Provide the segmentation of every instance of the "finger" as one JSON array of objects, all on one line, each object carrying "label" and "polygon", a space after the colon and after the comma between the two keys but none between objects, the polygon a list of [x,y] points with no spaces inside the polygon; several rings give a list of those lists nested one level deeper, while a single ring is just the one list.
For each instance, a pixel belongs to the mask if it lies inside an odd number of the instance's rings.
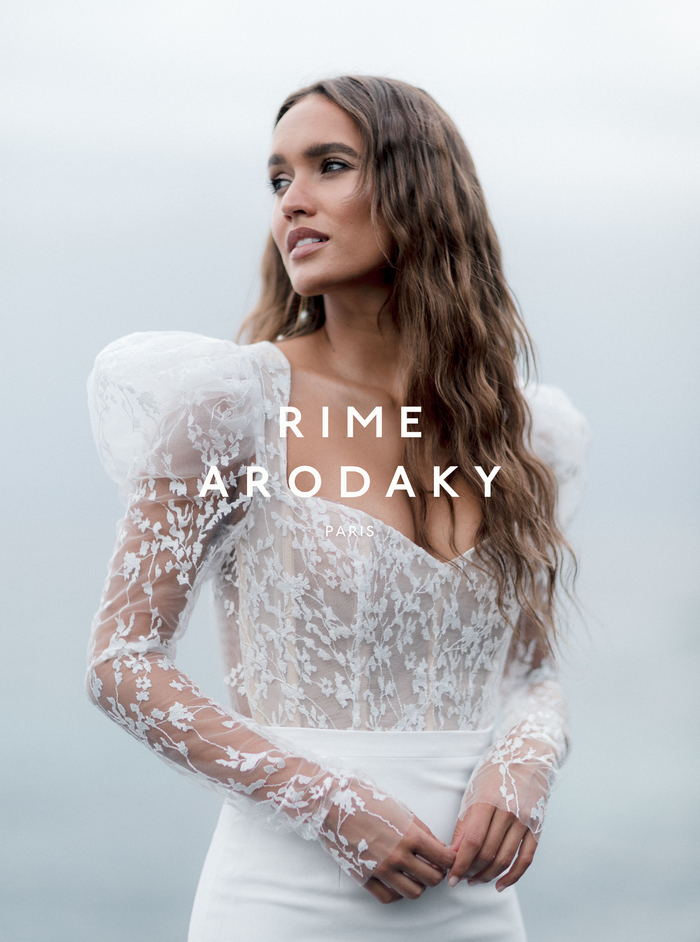
[{"label": "finger", "polygon": [[[413,822],[423,833],[428,835],[440,845],[439,855],[445,848],[446,844],[435,836],[427,825],[419,818],[415,817]],[[420,854],[420,849],[423,845],[416,842],[413,849],[416,854]],[[442,874],[448,869],[446,865],[445,867],[438,867],[438,868]],[[430,864],[433,866],[437,866],[437,864]],[[415,838],[415,834],[412,836]]]},{"label": "finger", "polygon": [[394,874],[404,874],[413,881],[425,887],[433,887],[438,885],[444,878],[447,867],[443,870],[435,866],[415,853],[411,845],[398,847],[375,869],[374,874],[381,881],[389,885],[393,885]]},{"label": "finger", "polygon": [[470,809],[468,809],[467,813],[462,817],[457,820],[451,841],[449,845],[450,849],[456,852],[458,849],[465,831],[467,827],[467,823]]},{"label": "finger", "polygon": [[487,883],[505,871],[512,863],[522,840],[528,829],[518,821],[514,821],[508,829],[490,865],[473,876],[468,876],[468,882],[471,886],[476,883]]},{"label": "finger", "polygon": [[[374,876],[388,885],[393,885],[393,874],[404,874],[413,881],[425,887],[435,887],[441,882],[454,859],[454,854],[450,852],[433,837],[418,829],[410,838],[410,842],[398,846],[380,865],[374,872]],[[431,855],[439,859],[447,853],[443,866],[435,866],[427,857]]]},{"label": "finger", "polygon": [[501,809],[495,809],[489,828],[482,845],[467,872],[467,876],[471,877],[490,866],[494,860],[507,832],[512,824],[516,820],[512,814]]},{"label": "finger", "polygon": [[504,876],[500,878],[496,884],[496,888],[499,892],[517,882],[526,871],[532,862],[537,846],[537,842],[529,829],[522,842],[515,862],[511,868]]},{"label": "finger", "polygon": [[490,819],[496,806],[483,802],[479,802],[469,806],[463,816],[457,819],[452,840],[449,845],[451,849],[457,850],[465,833],[473,821],[483,819]]},{"label": "finger", "polygon": [[402,898],[400,894],[374,877],[370,877],[368,881],[362,887],[372,894],[380,903],[387,904],[393,902]]},{"label": "finger", "polygon": [[393,870],[381,878],[392,889],[399,893],[401,897],[408,899],[417,899],[422,895],[426,888],[424,884],[419,883],[412,879],[404,873],[396,870]]},{"label": "finger", "polygon": [[453,887],[462,879],[478,854],[489,829],[492,818],[496,810],[494,806],[483,803],[476,803],[467,810],[466,819],[466,825],[457,852],[455,861],[448,875],[448,884]]},{"label": "finger", "polygon": [[412,852],[418,855],[442,871],[448,871],[456,859],[455,852],[440,841],[428,830],[424,831],[418,830],[411,846]]},{"label": "finger", "polygon": [[421,884],[427,887],[435,887],[444,879],[447,868],[443,870],[436,867],[421,858],[414,855],[410,855],[405,863],[396,866],[396,870],[404,873],[412,879]]}]

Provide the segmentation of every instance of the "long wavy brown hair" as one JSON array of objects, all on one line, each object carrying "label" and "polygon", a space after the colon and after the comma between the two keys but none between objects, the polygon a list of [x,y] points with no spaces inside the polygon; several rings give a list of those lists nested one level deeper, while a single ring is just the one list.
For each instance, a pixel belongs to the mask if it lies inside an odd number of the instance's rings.
[{"label": "long wavy brown hair", "polygon": [[[551,650],[557,634],[555,612],[564,571],[575,575],[576,561],[555,520],[556,482],[550,469],[532,453],[529,443],[531,416],[518,379],[519,366],[527,379],[535,365],[534,349],[503,274],[501,252],[470,153],[454,123],[427,92],[403,82],[373,76],[343,76],[314,83],[290,95],[280,108],[275,123],[304,96],[322,94],[345,111],[361,130],[364,146],[359,186],[371,185],[373,223],[380,215],[393,239],[393,251],[387,259],[387,276],[393,285],[388,303],[408,364],[407,402],[421,406],[422,439],[407,439],[403,463],[417,495],[412,504],[417,543],[440,556],[428,538],[426,520],[429,492],[421,483],[421,470],[439,454],[457,466],[481,502],[482,519],[476,538],[480,563],[497,579],[499,608],[505,615],[509,600],[517,601],[530,628],[545,650]],[[323,296],[302,298],[294,292],[279,252],[270,235],[262,260],[262,288],[259,300],[242,325],[239,336],[251,342],[297,336],[317,330],[325,320]],[[474,466],[488,470],[501,466],[488,500]],[[452,546],[456,554],[453,499],[449,497]]]}]

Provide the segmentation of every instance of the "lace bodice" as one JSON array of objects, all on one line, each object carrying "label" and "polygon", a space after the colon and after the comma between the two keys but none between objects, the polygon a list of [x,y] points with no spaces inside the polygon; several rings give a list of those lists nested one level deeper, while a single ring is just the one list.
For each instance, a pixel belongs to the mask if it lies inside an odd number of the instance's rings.
[{"label": "lace bodice", "polygon": [[[519,645],[496,603],[495,583],[464,553],[461,572],[432,556],[401,533],[360,510],[322,498],[297,496],[287,485],[286,440],[279,433],[280,406],[289,404],[290,366],[279,348],[266,342],[245,347],[188,333],[136,333],[113,343],[99,355],[89,381],[91,420],[101,460],[119,485],[126,512],[92,632],[89,674],[90,697],[111,717],[167,761],[273,827],[287,827],[321,843],[349,873],[362,882],[395,845],[413,820],[410,810],[347,770],[330,768],[284,744],[284,727],[384,730],[473,730],[498,724],[493,745],[475,769],[462,807],[485,800],[514,812],[538,836],[548,795],[567,749],[564,706],[554,664],[537,657],[525,633]],[[561,522],[567,523],[579,500],[588,428],[561,391],[540,386],[527,392],[533,414],[533,446],[558,476]],[[233,706],[228,710],[204,696],[174,664],[175,650],[201,585],[212,580]],[[252,464],[267,469],[266,496],[256,489],[247,497],[245,469]],[[211,465],[218,466],[229,497],[214,491],[198,496]],[[515,623],[518,607],[510,598],[507,612]]]}]

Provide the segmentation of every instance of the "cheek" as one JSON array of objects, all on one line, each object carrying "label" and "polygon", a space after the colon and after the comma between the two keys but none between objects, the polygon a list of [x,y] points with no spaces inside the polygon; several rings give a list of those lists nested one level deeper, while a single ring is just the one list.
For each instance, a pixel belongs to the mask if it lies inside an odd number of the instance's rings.
[{"label": "cheek", "polygon": [[382,237],[382,227],[376,233],[371,221],[369,202],[358,206],[356,200],[345,203],[341,208],[336,218],[340,224],[346,242],[351,244],[355,253],[359,253],[363,256],[376,255],[378,239]]},{"label": "cheek", "polygon": [[369,214],[354,218],[353,225],[348,226],[348,232],[351,236],[353,246],[355,251],[365,264],[373,266],[381,263],[386,260],[384,248],[390,244],[391,240],[382,225],[373,226]]}]

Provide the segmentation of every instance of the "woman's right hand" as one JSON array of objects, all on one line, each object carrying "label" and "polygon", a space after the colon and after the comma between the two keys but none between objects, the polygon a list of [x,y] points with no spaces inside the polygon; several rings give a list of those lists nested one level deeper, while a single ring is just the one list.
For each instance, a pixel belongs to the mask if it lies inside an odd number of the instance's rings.
[{"label": "woman's right hand", "polygon": [[374,871],[372,876],[363,885],[376,899],[383,903],[391,903],[402,898],[413,899],[419,898],[427,887],[437,886],[444,878],[456,859],[456,854],[434,836],[428,827],[417,817],[391,853]]},{"label": "woman's right hand", "polygon": [[[336,772],[336,785],[318,839],[326,850],[346,873],[362,885],[383,904],[403,898],[416,899],[429,887],[439,884],[456,859],[456,853],[435,837],[427,826],[403,803],[377,788],[371,780]],[[327,769],[328,776],[334,774]]]}]

